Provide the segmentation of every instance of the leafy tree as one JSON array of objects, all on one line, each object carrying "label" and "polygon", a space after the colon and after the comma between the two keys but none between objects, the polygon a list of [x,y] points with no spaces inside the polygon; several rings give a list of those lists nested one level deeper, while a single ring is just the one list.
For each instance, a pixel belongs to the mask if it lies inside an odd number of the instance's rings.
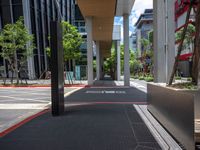
[{"label": "leafy tree", "polygon": [[64,60],[66,61],[72,59],[79,59],[81,54],[80,51],[80,47],[82,43],[83,42],[82,37],[79,33],[76,27],[65,21],[62,21],[63,33],[63,40],[64,56]]},{"label": "leafy tree", "polygon": [[[69,61],[73,59],[75,59],[75,60],[80,58],[81,54],[80,49],[80,47],[82,43],[83,42],[82,37],[79,33],[76,27],[72,25],[69,22],[63,21],[62,20],[63,37],[63,42],[64,56],[64,60],[65,62]],[[49,57],[50,55],[50,48],[47,48],[47,53]]]},{"label": "leafy tree", "polygon": [[[116,62],[117,54],[115,49],[112,49],[111,52],[111,56],[109,58],[108,57],[104,63],[104,67],[105,73],[110,74],[112,78],[115,78],[115,75],[117,68],[116,69],[117,64],[116,66],[117,60]],[[130,50],[129,49],[130,57],[129,63],[130,65],[130,71],[133,75],[134,72],[139,66],[140,65],[138,60],[136,58],[136,53],[134,51]],[[122,73],[124,70],[124,47],[122,44],[120,47],[120,53],[121,59],[120,57],[121,69]]]},{"label": "leafy tree", "polygon": [[142,58],[142,62],[141,62],[143,65],[143,73],[148,73],[149,71],[152,75],[153,74],[153,70],[152,72],[153,66],[153,30],[151,31],[149,31],[148,35],[148,39],[143,38],[139,41],[141,41],[141,44],[143,48]]},{"label": "leafy tree", "polygon": [[[190,48],[191,43],[193,47],[194,43],[194,37],[193,39],[195,31],[195,26],[191,24],[189,24],[187,28],[187,29],[183,45],[183,48],[187,49],[185,48]],[[183,32],[183,29],[179,30],[181,31],[176,32],[175,37],[176,37],[176,41],[180,41],[181,40],[181,36]]]},{"label": "leafy tree", "polygon": [[152,30],[150,31],[149,31],[148,35],[148,39],[151,44],[153,44],[153,30]]},{"label": "leafy tree", "polygon": [[116,66],[117,61],[116,63],[116,61],[117,55],[116,50],[112,49],[111,52],[111,56],[109,58],[108,57],[104,63],[104,70],[106,74],[110,74],[113,79],[115,78],[115,73],[117,69]]},{"label": "leafy tree", "polygon": [[[5,25],[3,29],[0,34],[0,46],[2,50],[0,53],[0,56],[4,58],[7,61],[12,72],[12,73],[16,72],[15,73],[17,80],[17,85],[19,82],[19,73],[22,66],[27,62],[27,58],[31,56],[32,56],[34,47],[33,43],[34,37],[34,36],[30,34],[29,33],[24,24],[23,17],[20,17],[18,21],[15,22],[17,23],[9,24]],[[11,82],[13,82],[12,79]]]},{"label": "leafy tree", "polygon": [[148,50],[150,45],[150,43],[148,39],[143,38],[139,41],[141,41],[141,44],[143,48],[144,52]]},{"label": "leafy tree", "polygon": [[168,80],[168,85],[172,85],[173,80],[176,72],[177,70],[179,59],[180,56],[183,48],[184,48],[184,41],[186,36],[187,30],[189,24],[188,24],[190,17],[191,12],[193,7],[194,1],[195,0],[192,0],[189,5],[189,6],[186,16],[185,25],[181,34],[180,40],[180,44],[179,44],[177,52],[177,57],[176,55],[174,64],[170,78],[169,82]]},{"label": "leafy tree", "polygon": [[130,72],[131,74],[135,74],[140,67],[141,67],[140,62],[141,61],[137,60],[137,56],[136,52],[135,52],[131,50],[130,51],[130,62],[129,60],[130,68]]}]

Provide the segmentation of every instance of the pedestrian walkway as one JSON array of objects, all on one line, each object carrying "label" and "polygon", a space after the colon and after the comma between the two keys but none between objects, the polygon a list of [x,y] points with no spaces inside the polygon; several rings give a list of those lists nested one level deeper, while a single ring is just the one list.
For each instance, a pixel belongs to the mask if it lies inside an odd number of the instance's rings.
[{"label": "pedestrian walkway", "polygon": [[[9,87],[11,88],[6,88],[1,87],[0,90],[0,136],[1,136],[12,127],[26,119],[44,110],[49,108],[51,97],[51,89],[47,87],[37,88],[15,88]],[[66,94],[72,92],[72,91],[77,88],[65,88],[65,92]]]},{"label": "pedestrian walkway", "polygon": [[69,95],[65,99],[65,111],[64,115],[57,117],[52,117],[50,112],[49,112],[38,117],[29,122],[10,133],[0,139],[0,150],[14,150],[18,149],[23,150],[65,150],[138,150],[161,149],[141,118],[133,106],[133,104],[146,104],[146,94],[132,87],[91,87],[89,88],[83,88]]}]

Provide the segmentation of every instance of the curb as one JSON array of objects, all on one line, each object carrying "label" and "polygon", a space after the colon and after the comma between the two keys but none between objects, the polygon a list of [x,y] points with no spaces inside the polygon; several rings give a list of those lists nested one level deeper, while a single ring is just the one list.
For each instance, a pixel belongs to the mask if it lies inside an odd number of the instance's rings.
[{"label": "curb", "polygon": [[50,109],[48,108],[46,109],[45,109],[33,115],[26,118],[14,125],[8,128],[1,132],[0,133],[0,138],[1,138],[6,135],[18,128],[30,121],[46,113],[50,111]]},{"label": "curb", "polygon": [[147,108],[147,106],[143,105],[133,105],[133,106],[136,110],[140,116],[141,118],[144,122],[155,139],[163,150],[182,150],[182,148],[180,146],[171,136],[160,124],[148,111]]},{"label": "curb", "polygon": [[[51,88],[51,85],[37,86],[38,85],[28,86],[2,86],[1,84],[0,88]],[[77,87],[89,87],[86,85],[79,84],[75,85],[64,85],[64,87],[72,87],[70,88]]]}]

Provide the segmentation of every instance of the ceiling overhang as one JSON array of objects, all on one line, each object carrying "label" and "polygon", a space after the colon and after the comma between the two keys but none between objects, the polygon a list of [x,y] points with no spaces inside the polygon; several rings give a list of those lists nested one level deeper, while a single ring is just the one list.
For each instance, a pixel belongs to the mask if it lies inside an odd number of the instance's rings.
[{"label": "ceiling overhang", "polygon": [[112,44],[112,38],[114,21],[114,17],[117,16],[123,16],[123,14],[130,14],[132,8],[135,1],[136,0],[77,0],[78,5],[84,17],[92,17],[92,21],[93,39],[95,41],[99,41],[100,45],[100,49],[107,57],[107,54],[111,52],[110,51]]},{"label": "ceiling overhang", "polygon": [[[93,39],[95,41],[99,41],[101,46],[101,43],[101,42],[105,43],[103,44],[102,45],[105,45],[99,48],[102,49],[108,50],[111,48],[112,36],[115,12],[116,0],[77,0],[77,2],[82,13],[84,17],[92,17],[92,21]],[[108,44],[105,44],[106,42]]]},{"label": "ceiling overhang", "polygon": [[119,16],[123,16],[125,14],[130,14],[133,6],[135,2],[135,0],[117,0],[116,10],[116,14],[114,15]]}]

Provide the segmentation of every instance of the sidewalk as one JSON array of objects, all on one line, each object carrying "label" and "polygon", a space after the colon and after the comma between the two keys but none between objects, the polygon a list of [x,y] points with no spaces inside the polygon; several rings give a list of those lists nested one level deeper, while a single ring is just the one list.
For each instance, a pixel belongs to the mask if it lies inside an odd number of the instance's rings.
[{"label": "sidewalk", "polygon": [[[36,115],[39,114],[50,107],[51,96],[51,92],[49,87],[41,88],[2,88],[4,87],[0,88],[0,137],[4,135],[5,133],[9,132],[21,124],[21,122],[25,123]],[[65,93],[69,93],[75,89],[77,88],[65,88]]]},{"label": "sidewalk", "polygon": [[102,88],[96,87],[86,88],[77,91],[65,98],[66,109],[65,114],[59,117],[52,117],[50,111],[42,115],[25,124],[9,134],[8,134],[0,139],[0,148],[3,150],[14,150],[18,149],[23,150],[56,150],[99,150],[138,150],[161,149],[149,130],[133,106],[133,104],[142,103],[146,104],[146,94],[134,88],[110,88],[106,87]]}]

